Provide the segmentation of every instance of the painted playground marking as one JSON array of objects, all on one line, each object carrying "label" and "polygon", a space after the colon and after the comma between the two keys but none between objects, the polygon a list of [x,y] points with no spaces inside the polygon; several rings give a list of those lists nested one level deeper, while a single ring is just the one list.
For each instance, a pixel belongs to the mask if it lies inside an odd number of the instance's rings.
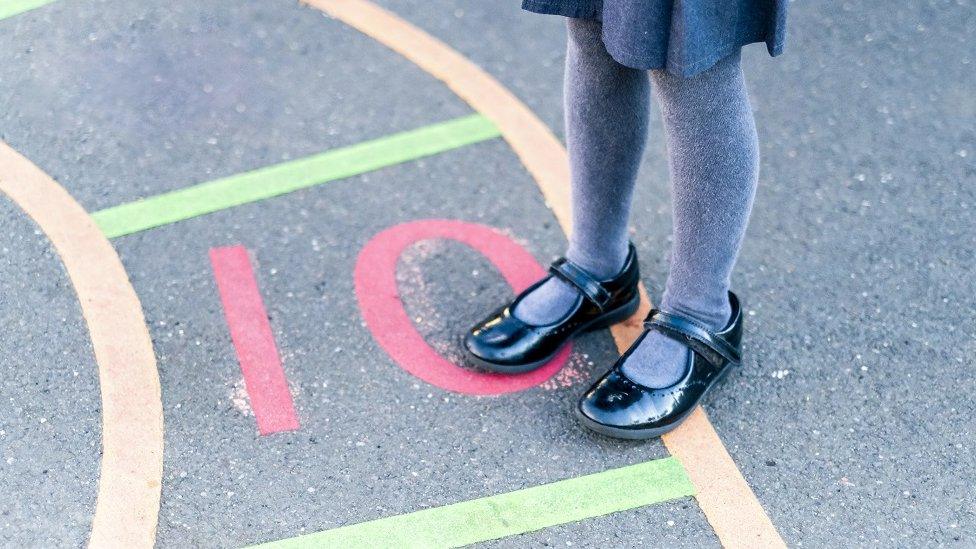
[{"label": "painted playground marking", "polygon": [[299,423],[264,304],[260,294],[247,251],[242,245],[210,249],[210,258],[230,333],[244,378],[245,385],[261,436],[283,431],[298,430]]},{"label": "painted playground marking", "polygon": [[163,418],[156,359],[138,298],[114,249],[81,206],[57,182],[0,140],[0,189],[37,223],[57,251],[72,283],[88,328],[97,364],[102,406],[102,460],[90,540],[91,547],[153,547],[161,491],[163,448]]},{"label": "painted playground marking", "polygon": [[46,5],[52,3],[57,0],[3,0],[0,4],[0,20],[8,18]]},{"label": "painted playground marking", "polygon": [[[392,13],[365,0],[303,0],[304,2],[357,29],[400,54],[443,82],[476,110],[493,122],[536,181],[565,232],[569,235],[571,227],[568,159],[564,148],[542,121],[516,97],[482,69],[447,45]],[[728,547],[786,547],[782,539],[727,451],[702,409],[698,408],[684,425],[663,438],[671,454],[682,462],[695,485],[698,503],[722,544]],[[611,328],[619,350],[624,351],[640,332],[640,323],[649,308],[649,301],[644,299],[640,310],[628,321]]]},{"label": "painted playground marking", "polygon": [[375,340],[400,367],[422,380],[446,390],[475,395],[496,395],[524,390],[546,381],[561,369],[571,354],[571,348],[567,347],[544,367],[524,374],[506,375],[478,372],[455,365],[434,351],[417,330],[404,309],[399,294],[396,278],[397,261],[407,247],[424,239],[449,239],[468,245],[489,259],[517,293],[543,276],[545,272],[532,255],[504,234],[487,226],[453,220],[422,220],[402,224],[382,231],[372,238],[360,252],[354,272],[355,292],[365,321]]},{"label": "painted playground marking", "polygon": [[677,459],[669,457],[482,498],[375,520],[257,546],[266,549],[302,549],[314,547],[370,548],[427,548],[456,547],[524,533],[693,495],[694,487]]},{"label": "painted playground marking", "polygon": [[232,207],[273,197],[335,180],[341,179],[498,137],[499,130],[481,114],[474,114],[303,158],[269,166],[192,186],[94,212],[92,216],[109,239],[180,221]]}]

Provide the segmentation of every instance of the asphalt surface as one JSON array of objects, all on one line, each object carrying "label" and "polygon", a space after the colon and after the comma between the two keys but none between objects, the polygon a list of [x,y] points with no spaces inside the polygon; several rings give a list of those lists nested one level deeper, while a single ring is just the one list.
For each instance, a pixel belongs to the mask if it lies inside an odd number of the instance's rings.
[{"label": "asphalt surface", "polygon": [[87,537],[97,484],[100,443],[100,403],[96,365],[81,312],[61,263],[44,236],[5,196],[0,199],[0,216],[4,220],[0,255],[0,324],[4,327],[0,343],[0,427],[0,493],[10,495],[0,503],[0,544],[11,547],[81,545]]},{"label": "asphalt surface", "polygon": [[[761,187],[734,283],[748,310],[745,366],[705,406],[719,434],[786,542],[797,547],[976,545],[975,447],[976,311],[976,98],[976,5],[959,2],[793,3],[787,54],[771,60],[760,45],[746,48],[745,63],[762,144]],[[159,546],[242,546],[460,501],[666,456],[661,443],[616,443],[581,431],[569,412],[576,397],[616,354],[608,332],[586,336],[564,373],[541,387],[497,398],[466,397],[432,387],[396,367],[364,329],[353,291],[352,270],[361,247],[376,233],[397,223],[426,218],[461,219],[501,228],[544,263],[560,253],[566,241],[532,180],[503,141],[495,140],[113,240],[142,303],[158,357],[166,430]],[[0,22],[0,138],[55,177],[88,211],[468,114],[470,108],[429,75],[356,31],[294,2],[195,1],[161,7],[149,2],[64,0]],[[98,475],[100,406],[95,361],[75,296],[54,251],[16,207],[3,200],[0,264],[0,457],[3,461],[0,546],[81,545],[87,537]],[[562,136],[561,89],[564,32],[560,19],[522,13],[514,3],[383,0],[379,3],[445,41],[499,79]],[[213,279],[208,248],[241,243],[249,249],[302,425],[296,432],[258,437]],[[399,263],[398,278],[406,309],[429,343],[448,357],[458,356],[457,331],[512,294],[494,268],[478,254],[457,243],[430,240],[412,247]],[[693,499],[684,499],[496,541],[485,546],[710,546],[719,543]],[[655,115],[632,221],[645,284],[657,296],[666,275],[670,212],[662,131]]]}]

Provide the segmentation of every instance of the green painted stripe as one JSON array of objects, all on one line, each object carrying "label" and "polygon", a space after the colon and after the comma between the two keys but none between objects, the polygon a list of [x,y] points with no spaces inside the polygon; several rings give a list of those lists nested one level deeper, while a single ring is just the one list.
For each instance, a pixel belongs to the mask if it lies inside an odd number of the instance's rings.
[{"label": "green painted stripe", "polygon": [[211,181],[98,211],[92,214],[95,221],[107,237],[112,238],[160,226],[247,203],[265,199],[323,183],[348,177],[490,139],[501,135],[495,125],[479,113],[405,132]]},{"label": "green painted stripe", "polygon": [[643,463],[497,495],[333,529],[256,546],[267,549],[280,549],[330,547],[355,548],[455,547],[523,533],[692,495],[694,488],[680,462],[672,456]]},{"label": "green painted stripe", "polygon": [[0,20],[14,16],[24,12],[44,6],[56,0],[0,0]]}]

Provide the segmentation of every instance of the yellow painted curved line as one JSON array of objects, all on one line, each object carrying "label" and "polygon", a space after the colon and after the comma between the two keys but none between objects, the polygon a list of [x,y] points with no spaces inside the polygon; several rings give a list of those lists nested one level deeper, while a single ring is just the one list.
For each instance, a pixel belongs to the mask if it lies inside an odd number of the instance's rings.
[{"label": "yellow painted curved line", "polygon": [[[493,121],[539,186],[548,205],[567,234],[571,232],[569,172],[566,150],[550,130],[528,107],[485,71],[450,47],[392,13],[364,0],[303,0],[304,2],[357,29],[406,58],[444,83],[477,111]],[[783,541],[728,453],[704,412],[699,408],[682,427],[664,437],[664,442],[673,456],[679,458],[697,489],[696,499],[722,544],[727,547],[786,547]],[[631,319],[613,328],[612,334],[622,353],[642,331],[642,321],[651,305],[642,286],[643,306]]]},{"label": "yellow painted curved line", "polygon": [[76,292],[89,332],[98,368],[102,407],[102,458],[98,492],[89,543],[91,547],[152,548],[155,538],[161,489],[163,446],[163,420],[159,381],[154,353],[139,301],[116,252],[85,210],[55,181],[27,159],[0,140],[0,189],[34,220],[50,241],[59,255]]}]

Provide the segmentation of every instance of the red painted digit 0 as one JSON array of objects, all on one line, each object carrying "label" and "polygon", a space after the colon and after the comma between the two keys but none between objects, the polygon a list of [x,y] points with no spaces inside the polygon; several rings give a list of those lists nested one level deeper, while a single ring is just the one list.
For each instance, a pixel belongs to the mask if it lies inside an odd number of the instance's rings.
[{"label": "red painted digit 0", "polygon": [[441,356],[427,344],[405,311],[396,283],[396,269],[399,258],[407,247],[421,240],[434,239],[449,239],[463,243],[484,255],[501,273],[510,286],[518,293],[544,275],[544,270],[526,250],[502,233],[487,226],[453,220],[420,220],[395,226],[379,233],[368,242],[359,255],[354,274],[355,290],[366,324],[377,342],[401,368],[422,380],[446,390],[473,395],[495,395],[519,391],[538,385],[553,376],[565,363],[572,352],[568,346],[551,361],[540,369],[525,374],[505,375],[482,373],[459,367]]}]

